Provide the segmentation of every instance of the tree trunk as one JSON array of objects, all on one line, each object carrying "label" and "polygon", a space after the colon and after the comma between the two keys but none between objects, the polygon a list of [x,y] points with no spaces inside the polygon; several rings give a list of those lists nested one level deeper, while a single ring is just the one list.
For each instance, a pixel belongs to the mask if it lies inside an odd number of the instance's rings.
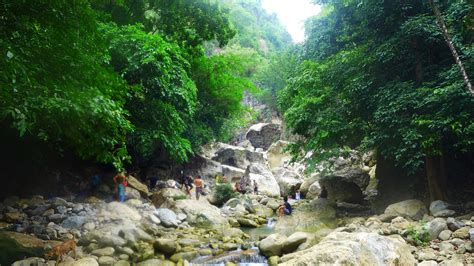
[{"label": "tree trunk", "polygon": [[426,156],[425,161],[425,166],[428,185],[430,196],[430,201],[439,200],[445,200],[447,199],[445,191],[446,185],[446,177],[444,160],[442,156]]},{"label": "tree trunk", "polygon": [[431,6],[436,17],[438,25],[439,26],[442,33],[446,42],[449,47],[454,58],[457,64],[458,65],[465,84],[468,90],[471,94],[471,96],[474,96],[474,90],[471,83],[463,64],[455,47],[449,35],[447,27],[445,23],[442,15],[438,7],[434,2],[433,0],[429,0]]}]

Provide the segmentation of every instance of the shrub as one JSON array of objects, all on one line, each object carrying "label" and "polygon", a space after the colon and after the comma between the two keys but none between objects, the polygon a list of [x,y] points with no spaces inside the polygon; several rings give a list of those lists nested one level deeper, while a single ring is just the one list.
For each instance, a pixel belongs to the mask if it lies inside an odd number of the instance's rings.
[{"label": "shrub", "polygon": [[230,199],[236,196],[237,193],[233,191],[232,185],[229,183],[224,183],[222,184],[217,184],[215,188],[215,195],[218,205],[221,205],[228,201]]},{"label": "shrub", "polygon": [[416,228],[412,226],[410,226],[407,230],[407,235],[410,240],[412,240],[415,245],[420,246],[425,246],[430,240],[430,238],[427,226],[425,224],[420,228]]}]

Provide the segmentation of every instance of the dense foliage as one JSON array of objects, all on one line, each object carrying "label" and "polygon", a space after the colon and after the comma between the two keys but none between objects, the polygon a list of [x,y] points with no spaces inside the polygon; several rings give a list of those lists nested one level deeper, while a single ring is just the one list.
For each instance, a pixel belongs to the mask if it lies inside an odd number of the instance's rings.
[{"label": "dense foliage", "polygon": [[[304,59],[293,76],[288,81],[288,86],[279,96],[279,102],[287,122],[295,133],[302,135],[306,139],[293,147],[297,154],[302,147],[305,151],[316,150],[316,161],[341,152],[348,148],[375,148],[383,156],[414,172],[423,167],[426,156],[436,156],[446,153],[470,150],[474,142],[474,100],[466,89],[458,68],[438,26],[431,7],[427,1],[403,1],[317,0],[324,8],[322,14],[307,21],[307,39],[302,48],[301,55]],[[474,70],[474,56],[472,19],[474,5],[462,0],[439,1],[439,5],[453,40],[469,73]]]},{"label": "dense foliage", "polygon": [[[234,4],[217,1],[195,0],[163,1],[159,0],[119,1],[98,0],[56,1],[26,1],[6,1],[0,5],[0,65],[2,69],[0,76],[0,124],[18,130],[20,137],[25,135],[42,140],[56,147],[58,151],[71,150],[83,158],[114,164],[118,169],[133,156],[134,162],[147,160],[155,154],[165,153],[174,160],[184,161],[202,144],[215,139],[226,138],[239,120],[244,109],[241,105],[244,90],[255,90],[251,81],[260,57],[244,49],[230,49],[206,56],[204,47],[208,43],[215,43],[214,49],[224,46],[237,34],[229,15]],[[281,30],[267,34],[275,40],[274,46],[278,46]]]}]

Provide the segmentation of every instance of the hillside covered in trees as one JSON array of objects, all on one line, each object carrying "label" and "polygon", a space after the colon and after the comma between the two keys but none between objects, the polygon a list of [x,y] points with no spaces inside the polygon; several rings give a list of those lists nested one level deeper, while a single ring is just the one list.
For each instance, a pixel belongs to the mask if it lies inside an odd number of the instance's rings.
[{"label": "hillside covered in trees", "polygon": [[81,1],[70,2],[64,1],[11,1],[2,4],[1,30],[2,70],[0,81],[2,85],[0,116],[5,138],[19,138],[39,141],[58,153],[72,152],[84,159],[112,165],[119,169],[133,162],[145,161],[155,154],[165,154],[175,161],[183,162],[202,145],[211,141],[229,138],[234,128],[244,122],[240,117],[246,110],[241,104],[244,90],[258,92],[253,79],[266,65],[270,54],[290,45],[291,39],[275,17],[264,12],[259,1],[146,1]]},{"label": "hillside covered in trees", "polygon": [[267,13],[259,0],[19,0],[0,2],[0,238],[0,265],[236,265],[240,263],[259,265],[474,265],[474,92],[471,79],[474,75],[474,2],[470,0],[310,0],[323,10],[305,21],[305,41],[296,45],[276,15]]}]

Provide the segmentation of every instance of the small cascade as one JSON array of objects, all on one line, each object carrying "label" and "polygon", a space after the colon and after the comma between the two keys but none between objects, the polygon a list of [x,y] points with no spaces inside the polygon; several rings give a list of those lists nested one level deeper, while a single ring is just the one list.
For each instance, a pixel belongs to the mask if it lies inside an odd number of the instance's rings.
[{"label": "small cascade", "polygon": [[273,228],[276,222],[276,219],[271,217],[272,218],[268,218],[267,224],[267,228]]}]

